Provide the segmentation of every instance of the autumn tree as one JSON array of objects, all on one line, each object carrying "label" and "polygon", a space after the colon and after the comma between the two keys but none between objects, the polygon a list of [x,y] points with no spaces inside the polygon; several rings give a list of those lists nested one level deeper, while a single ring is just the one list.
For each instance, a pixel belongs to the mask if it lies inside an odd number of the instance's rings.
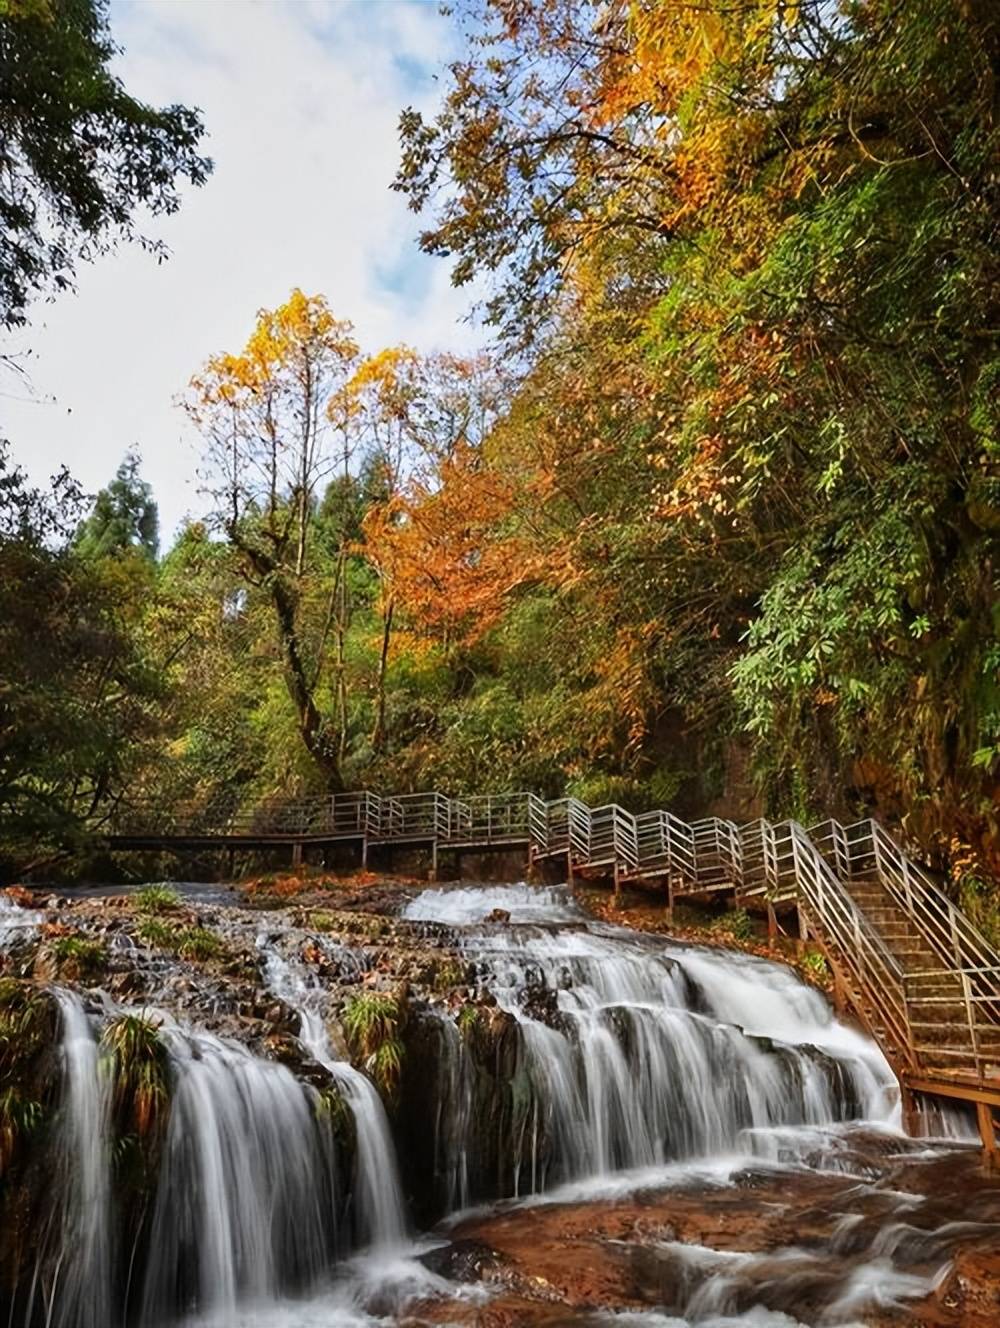
[{"label": "autumn tree", "polygon": [[277,642],[288,691],[297,716],[300,736],[328,787],[335,788],[341,783],[338,743],[316,697],[325,666],[321,639],[306,631],[306,604],[314,568],[312,558],[313,513],[319,484],[330,476],[335,465],[333,427],[327,409],[346,381],[358,352],[348,323],[335,319],[322,296],[307,296],[297,289],[282,307],[260,311],[254,331],[241,353],[214,356],[194,379],[183,405],[205,441],[207,482],[215,503],[212,519],[238,553],[240,569],[248,584],[267,595],[273,610]]},{"label": "autumn tree", "polygon": [[[451,257],[456,282],[493,277],[489,314],[509,342],[544,334],[528,393],[540,445],[565,423],[565,386],[583,386],[573,418],[593,425],[553,466],[541,458],[537,478],[551,490],[538,522],[562,521],[575,506],[579,535],[564,542],[586,585],[600,587],[602,556],[623,590],[618,635],[646,641],[651,706],[668,712],[678,699],[713,732],[750,736],[760,786],[776,808],[801,812],[820,805],[901,813],[928,847],[955,832],[997,849],[998,722],[996,605],[998,308],[997,83],[1000,19],[994,9],[947,0],[903,7],[881,0],[796,5],[470,0],[457,8],[470,36],[435,120],[405,112],[399,187],[427,218],[423,247]],[[631,513],[604,488],[580,488],[588,458],[631,488]],[[632,403],[611,419],[612,385],[633,376]]]}]

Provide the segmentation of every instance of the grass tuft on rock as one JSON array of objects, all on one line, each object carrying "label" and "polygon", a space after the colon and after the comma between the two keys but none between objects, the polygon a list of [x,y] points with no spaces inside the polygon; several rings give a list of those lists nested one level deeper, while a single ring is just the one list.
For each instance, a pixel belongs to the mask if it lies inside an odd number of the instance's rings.
[{"label": "grass tuft on rock", "polygon": [[106,1025],[102,1034],[102,1046],[110,1064],[113,1086],[113,1104],[124,1134],[133,1132],[143,1139],[155,1132],[168,1100],[169,1065],[167,1052],[155,1021],[141,1015],[128,1014],[119,1016]]},{"label": "grass tuft on rock", "polygon": [[106,966],[108,956],[106,948],[102,941],[77,934],[57,938],[52,945],[52,951],[64,975],[69,978],[84,979],[98,975]]},{"label": "grass tuft on rock", "polygon": [[0,1091],[0,1177],[4,1176],[11,1162],[21,1146],[40,1126],[44,1114],[42,1104],[24,1095],[20,1088],[13,1086]]},{"label": "grass tuft on rock", "polygon": [[180,906],[181,896],[174,888],[161,884],[155,884],[144,887],[133,896],[134,905],[139,912],[149,914],[159,914],[172,912]]},{"label": "grass tuft on rock", "polygon": [[201,961],[215,959],[226,953],[225,943],[215,932],[202,925],[179,927],[156,916],[142,917],[136,929],[136,934],[143,943],[153,948],[160,949],[188,960]]},{"label": "grass tuft on rock", "polygon": [[389,993],[370,991],[352,996],[344,1007],[342,1021],[349,1044],[367,1072],[386,1097],[391,1098],[395,1095],[401,1074],[404,1049],[400,1034],[404,1012],[398,999]]}]

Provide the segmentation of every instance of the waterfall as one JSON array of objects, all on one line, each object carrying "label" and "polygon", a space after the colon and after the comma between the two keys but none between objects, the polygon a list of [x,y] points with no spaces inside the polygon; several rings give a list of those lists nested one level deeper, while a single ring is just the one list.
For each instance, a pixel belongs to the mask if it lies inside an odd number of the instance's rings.
[{"label": "waterfall", "polygon": [[284,1066],[257,1058],[239,1044],[212,1035],[168,1026],[161,1030],[169,1049],[173,1094],[150,1234],[142,1324],[156,1324],[182,1310],[195,1309],[226,1322],[240,1302],[266,1300],[283,1291],[316,1283],[330,1261],[336,1196],[329,1133],[317,1124],[306,1090]]},{"label": "waterfall", "polygon": [[[518,1022],[535,1100],[521,1119],[522,1138],[514,1138],[516,1188],[530,1193],[553,1183],[659,1166],[670,1160],[717,1156],[753,1145],[755,1132],[787,1126],[818,1126],[854,1119],[893,1120],[895,1082],[876,1045],[834,1018],[824,998],[783,966],[737,953],[686,947],[587,921],[559,890],[526,899],[529,887],[513,887],[503,896],[499,890],[426,891],[410,902],[405,916],[466,926],[465,949],[498,1002]],[[499,905],[515,920],[500,927],[481,925]]]},{"label": "waterfall", "polygon": [[298,1013],[300,1020],[300,1040],[311,1056],[333,1076],[354,1118],[356,1141],[356,1164],[354,1194],[359,1242],[377,1249],[390,1250],[402,1246],[405,1234],[404,1210],[395,1151],[385,1110],[374,1085],[347,1061],[336,1056],[323,1018],[324,992],[304,966],[290,962],[261,936],[257,943],[265,959],[265,973],[271,991]]},{"label": "waterfall", "polygon": [[50,1294],[54,1309],[47,1322],[59,1328],[106,1328],[111,1321],[112,1232],[109,1135],[110,1085],[108,1077],[101,1071],[99,1046],[80,997],[70,991],[58,988],[53,992],[61,1017],[62,1097],[57,1145],[60,1182],[58,1193],[62,1216],[54,1278]]},{"label": "waterfall", "polygon": [[454,1212],[467,1207],[471,1197],[470,1189],[468,1143],[472,1125],[473,1100],[472,1093],[472,1065],[461,1033],[450,1018],[442,1016],[439,1021],[442,1039],[441,1059],[438,1070],[438,1085],[434,1140],[434,1173],[440,1185],[445,1211]]},{"label": "waterfall", "polygon": [[37,931],[41,920],[41,914],[36,911],[23,908],[13,903],[7,896],[0,892],[0,953],[19,941],[31,939]]}]

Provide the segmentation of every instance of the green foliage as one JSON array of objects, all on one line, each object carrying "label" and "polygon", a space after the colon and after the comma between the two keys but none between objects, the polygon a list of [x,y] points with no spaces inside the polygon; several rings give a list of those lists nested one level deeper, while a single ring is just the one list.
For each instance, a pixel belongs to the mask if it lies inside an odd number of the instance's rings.
[{"label": "green foliage", "polygon": [[136,927],[136,933],[144,943],[155,948],[174,950],[179,933],[173,925],[157,917],[149,916],[143,916]]},{"label": "green foliage", "polygon": [[0,1091],[0,1178],[4,1174],[21,1147],[44,1122],[45,1104],[38,1099],[44,1095],[44,1086],[36,1072],[39,1061],[52,1045],[54,1031],[50,998],[43,992],[22,981],[3,977],[0,981],[0,1084],[4,1085]]},{"label": "green foliage", "polygon": [[183,958],[200,961],[218,958],[225,953],[225,946],[221,938],[213,932],[202,926],[194,926],[178,933],[175,944],[176,952]]},{"label": "green foliage", "polygon": [[40,1103],[24,1096],[19,1088],[11,1087],[0,1091],[0,1177],[3,1176],[20,1146],[29,1139],[42,1122],[44,1109]]},{"label": "green foliage", "polygon": [[468,966],[457,959],[445,959],[435,965],[433,984],[435,990],[441,992],[448,991],[458,986],[463,985],[467,978]]},{"label": "green foliage", "polygon": [[13,1078],[15,1065],[32,1060],[46,1046],[48,1004],[44,994],[26,983],[12,978],[0,979],[0,1070],[4,1070],[4,1076]]},{"label": "green foliage", "polygon": [[757,933],[752,919],[745,909],[737,908],[729,910],[713,921],[711,930],[721,935],[730,937],[736,941],[743,942],[752,941]]},{"label": "green foliage", "polygon": [[172,912],[181,904],[181,896],[174,888],[161,884],[154,884],[145,887],[135,893],[132,898],[135,908],[140,912],[146,914],[156,914]]},{"label": "green foliage", "polygon": [[76,551],[84,558],[108,557],[135,548],[155,561],[158,550],[158,511],[150,485],[139,477],[140,458],[134,452],[128,454],[120,466],[113,481],[97,494],[91,513],[78,529],[75,540]]},{"label": "green foliage", "polygon": [[386,992],[366,991],[353,996],[345,1004],[341,1018],[352,1051],[360,1060],[364,1068],[387,1098],[392,1098],[396,1091],[402,1067],[404,1048],[400,1034],[404,1013],[398,1000]]},{"label": "green foliage", "polygon": [[993,883],[978,874],[967,872],[962,875],[958,888],[958,905],[994,946],[1000,949],[1000,899]]},{"label": "green foliage", "polygon": [[[180,205],[179,178],[201,185],[211,166],[196,150],[203,129],[197,113],[177,105],[158,110],[131,97],[110,69],[118,51],[108,31],[108,7],[103,0],[7,0],[0,8],[0,117],[7,128],[0,146],[0,208],[4,221],[0,250],[0,323],[8,327],[25,322],[25,307],[33,294],[70,285],[76,261],[110,248],[119,238],[134,238],[134,212],[171,213]],[[162,255],[166,252],[161,242],[143,241],[144,246]]]},{"label": "green foliage", "polygon": [[830,974],[828,965],[824,955],[821,951],[814,949],[808,949],[799,958],[798,965],[807,975],[822,986],[829,980]]},{"label": "green foliage", "polygon": [[354,1117],[336,1084],[329,1084],[317,1093],[314,1099],[314,1108],[317,1118],[328,1126],[336,1139],[347,1146],[352,1145],[355,1135]]},{"label": "green foliage", "polygon": [[79,511],[79,492],[63,477],[47,495],[31,488],[22,472],[10,467],[6,447],[0,443],[0,827],[2,834],[0,870],[22,869],[84,846],[90,820],[99,815],[149,752],[149,745],[161,732],[157,709],[161,680],[144,627],[150,601],[152,570],[145,559],[129,558],[86,564],[67,547],[66,539]]},{"label": "green foliage", "polygon": [[121,1135],[134,1132],[141,1141],[155,1132],[165,1112],[168,1099],[168,1056],[158,1028],[151,1019],[138,1015],[121,1015],[107,1024],[102,1032],[101,1042],[108,1059],[113,1086],[113,1101]]},{"label": "green foliage", "polygon": [[161,949],[185,959],[196,961],[205,961],[222,957],[227,953],[225,943],[216,933],[203,926],[181,927],[160,917],[148,915],[141,917],[135,932],[144,943],[154,948]]},{"label": "green foliage", "polygon": [[106,947],[102,941],[78,934],[59,937],[52,943],[52,951],[66,975],[83,979],[95,977],[106,967],[108,955]]},{"label": "green foliage", "polygon": [[325,933],[337,930],[337,919],[332,915],[322,911],[313,911],[308,914],[307,921],[307,925],[314,930],[320,932]]},{"label": "green foliage", "polygon": [[480,1025],[481,1019],[481,1011],[477,1005],[470,1003],[465,1003],[459,1010],[456,1020],[457,1027],[463,1038],[471,1038]]}]

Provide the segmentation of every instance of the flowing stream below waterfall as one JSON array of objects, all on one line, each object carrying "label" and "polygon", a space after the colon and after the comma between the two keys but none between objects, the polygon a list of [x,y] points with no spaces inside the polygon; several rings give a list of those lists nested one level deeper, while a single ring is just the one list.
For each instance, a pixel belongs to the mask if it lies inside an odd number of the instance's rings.
[{"label": "flowing stream below waterfall", "polygon": [[[111,1323],[214,1328],[554,1328],[558,1325],[628,1328],[817,1328],[923,1322],[947,1328],[1000,1323],[1000,1185],[983,1174],[960,1116],[940,1116],[941,1139],[908,1141],[899,1131],[898,1085],[876,1045],[833,1015],[825,997],[784,965],[736,951],[682,943],[593,920],[564,888],[467,886],[402,892],[375,916],[361,896],[336,912],[306,904],[262,910],[239,898],[183,899],[159,932],[130,900],[40,901],[29,911],[0,902],[1,1030],[35,1027],[18,1060],[0,1037],[0,1063],[10,1075],[8,1170],[0,1260],[6,1328],[103,1328]],[[369,1006],[398,1044],[388,1061],[350,1036]],[[149,1039],[141,1071],[112,1052],[125,1036]],[[170,932],[200,935],[201,961],[170,947]],[[102,971],[84,945],[101,946]]]}]

